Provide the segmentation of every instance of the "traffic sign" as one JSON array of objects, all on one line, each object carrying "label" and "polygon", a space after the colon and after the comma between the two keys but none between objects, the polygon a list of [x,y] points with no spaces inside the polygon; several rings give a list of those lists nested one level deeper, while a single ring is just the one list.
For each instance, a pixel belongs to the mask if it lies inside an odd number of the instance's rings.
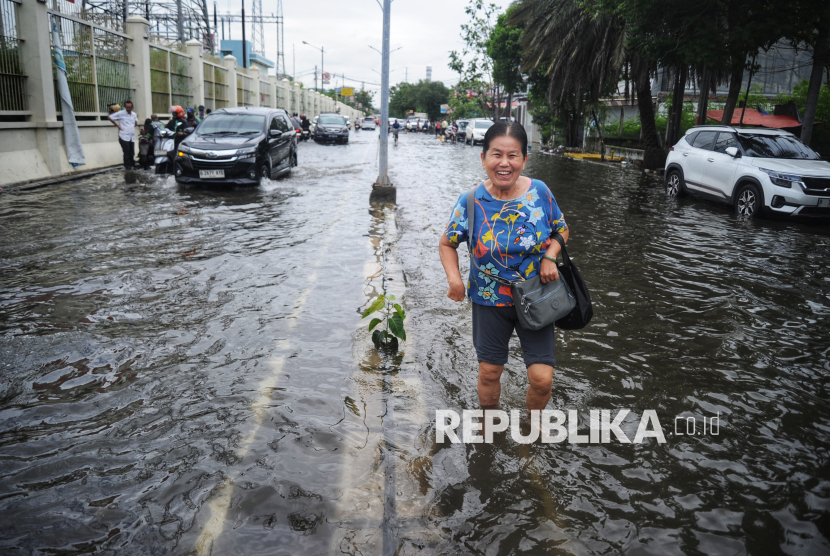
[{"label": "traffic sign", "polygon": [[324,73],[322,73],[322,83],[324,84],[328,84],[330,81],[331,77],[330,73],[326,72]]},{"label": "traffic sign", "polygon": [[349,96],[349,97],[354,95],[354,88],[352,87],[342,87],[340,93],[343,96]]}]

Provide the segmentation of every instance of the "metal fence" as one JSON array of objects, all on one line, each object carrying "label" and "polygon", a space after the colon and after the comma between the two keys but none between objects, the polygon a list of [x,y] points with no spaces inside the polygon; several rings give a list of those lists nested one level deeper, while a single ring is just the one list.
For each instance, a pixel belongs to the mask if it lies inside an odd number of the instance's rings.
[{"label": "metal fence", "polygon": [[17,14],[17,4],[20,0],[0,0],[0,111],[11,112],[21,112],[27,110],[26,75],[20,59]]},{"label": "metal fence", "polygon": [[171,104],[181,106],[185,109],[193,104],[190,84],[191,80],[188,74],[189,56],[182,55],[171,51],[169,52],[170,62]]},{"label": "metal fence", "polygon": [[185,109],[192,104],[192,97],[190,84],[191,80],[188,69],[189,57],[158,46],[150,46],[150,65],[152,106],[153,112],[160,115],[168,114],[171,105],[178,105]]},{"label": "metal fence", "polygon": [[127,53],[127,39],[96,27],[93,31],[93,44],[95,60],[95,74],[99,112],[104,112],[106,106],[115,103],[123,104],[123,102],[131,97],[130,85],[129,64]]},{"label": "metal fence", "polygon": [[160,115],[168,113],[171,104],[170,97],[169,58],[167,50],[150,46],[150,72],[151,84],[152,112]]},{"label": "metal fence", "polygon": [[259,105],[269,107],[271,106],[271,100],[273,97],[273,92],[271,83],[268,81],[260,80],[259,83],[260,99]]},{"label": "metal fence", "polygon": [[53,13],[61,15],[66,15],[87,21],[91,23],[121,32],[125,31],[123,15],[123,0],[107,0],[106,2],[86,0],[79,1],[73,0],[48,0],[48,6]]},{"label": "metal fence", "polygon": [[[75,113],[79,116],[99,116],[107,114],[106,106],[113,103],[122,103],[131,96],[127,43],[129,38],[125,35],[73,17],[63,17],[53,13],[53,21],[57,26],[62,46],[67,73],[67,80]],[[53,75],[55,79],[55,92],[56,110],[61,114],[62,108],[57,88],[56,69],[53,63]]]},{"label": "metal fence", "polygon": [[[92,27],[75,20],[56,16],[54,20],[58,28],[66,67],[68,85],[74,109],[77,115],[95,115],[99,112],[96,98],[95,75],[95,66],[93,52]],[[55,92],[56,110],[60,113],[62,108],[57,87],[56,69],[53,64],[53,72],[55,76]]]},{"label": "metal fence", "polygon": [[213,110],[226,107],[228,104],[227,70],[221,66],[208,62],[203,62],[204,74],[205,96],[205,107]]},{"label": "metal fence", "polygon": [[254,101],[252,88],[253,84],[253,80],[249,77],[241,73],[241,67],[237,73],[237,105],[241,107],[244,106],[254,106]]}]

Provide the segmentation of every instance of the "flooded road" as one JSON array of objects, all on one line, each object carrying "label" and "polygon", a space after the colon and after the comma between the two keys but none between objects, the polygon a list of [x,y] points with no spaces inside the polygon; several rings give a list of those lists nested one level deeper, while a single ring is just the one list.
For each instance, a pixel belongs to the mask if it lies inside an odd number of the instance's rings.
[{"label": "flooded road", "polygon": [[[377,134],[354,131],[348,146],[302,145],[293,175],[250,190],[189,190],[149,176],[129,186],[117,172],[0,199],[0,524],[0,552],[18,554],[821,554],[830,552],[830,240],[827,228],[768,221],[739,222],[727,208],[696,201],[666,199],[658,177],[533,153],[526,173],[549,184],[572,230],[568,249],[591,288],[596,317],[582,332],[557,332],[557,365],[550,408],[578,411],[580,431],[587,431],[591,409],[632,410],[621,427],[632,435],[644,410],[655,410],[666,434],[666,444],[518,444],[506,436],[489,445],[435,444],[435,409],[476,409],[476,367],[469,302],[450,302],[436,244],[456,198],[483,176],[476,148],[440,144],[431,136],[404,135],[390,154],[390,170],[398,191],[397,208],[368,207],[369,186],[376,176]],[[407,311],[407,340],[397,356],[376,353],[360,314],[378,293],[395,294]],[[528,384],[515,338],[503,382],[501,408],[522,409]],[[676,415],[697,422],[696,435],[673,435]],[[718,415],[719,434],[700,434],[703,419]]]}]

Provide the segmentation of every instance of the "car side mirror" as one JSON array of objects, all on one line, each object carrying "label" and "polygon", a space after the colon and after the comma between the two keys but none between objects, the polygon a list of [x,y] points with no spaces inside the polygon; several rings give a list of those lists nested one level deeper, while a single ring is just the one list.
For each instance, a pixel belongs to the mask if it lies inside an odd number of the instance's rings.
[{"label": "car side mirror", "polygon": [[741,154],[737,147],[728,147],[725,149],[725,153],[730,156],[734,158],[740,158]]},{"label": "car side mirror", "polygon": [[271,129],[269,134],[271,138],[272,138],[276,139],[281,137],[282,135],[282,131],[278,130]]}]

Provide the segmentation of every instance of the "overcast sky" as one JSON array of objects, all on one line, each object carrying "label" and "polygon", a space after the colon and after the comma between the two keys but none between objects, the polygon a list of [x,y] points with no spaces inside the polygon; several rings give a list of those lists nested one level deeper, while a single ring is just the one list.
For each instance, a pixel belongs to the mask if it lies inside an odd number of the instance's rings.
[{"label": "overcast sky", "polygon": [[[314,84],[313,68],[321,63],[321,53],[302,42],[325,48],[325,68],[328,73],[346,74],[346,86],[360,87],[360,82],[365,80],[367,89],[379,91],[381,58],[369,45],[381,50],[382,40],[382,12],[376,0],[283,0],[285,61],[287,73],[292,74],[296,66],[297,79],[312,88]],[[460,50],[464,47],[459,27],[469,19],[464,10],[468,0],[394,0],[392,4],[390,49],[403,48],[391,54],[390,84],[406,81],[408,67],[408,82],[415,82],[426,77],[426,65],[432,65],[432,79],[454,85],[458,78],[447,66],[450,50]],[[266,47],[265,57],[273,60],[276,56],[276,25],[266,23],[264,30]],[[218,13],[241,13],[242,0],[216,0]],[[264,15],[276,11],[276,0],[262,0]],[[241,24],[234,25],[232,39],[241,40]],[[505,10],[512,0],[489,0]],[[253,0],[245,0],[246,15],[251,12]],[[213,12],[213,0],[208,0],[209,11]],[[380,102],[376,93],[375,104]],[[342,79],[337,78],[338,87]]]}]

